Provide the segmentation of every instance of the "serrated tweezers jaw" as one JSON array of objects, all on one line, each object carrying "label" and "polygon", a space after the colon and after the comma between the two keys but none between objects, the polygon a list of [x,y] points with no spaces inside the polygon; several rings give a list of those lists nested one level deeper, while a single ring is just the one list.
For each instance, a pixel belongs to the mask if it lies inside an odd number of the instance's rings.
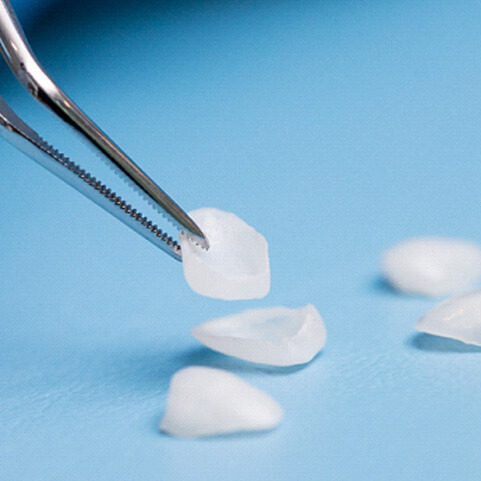
[{"label": "serrated tweezers jaw", "polygon": [[0,135],[20,150],[58,177],[137,232],[145,238],[177,260],[182,261],[181,249],[179,243],[162,230],[139,211],[109,188],[100,180],[93,176],[45,141],[30,127],[17,116],[0,96],[0,127]]},{"label": "serrated tweezers jaw", "polygon": [[[8,0],[0,0],[0,48],[6,61],[18,79],[31,94],[97,149],[104,161],[144,200],[153,207],[178,229],[203,248],[208,249],[208,242],[202,231],[188,215],[144,172],[88,117],[78,107],[53,81],[42,68],[29,46],[18,21]],[[146,238],[163,249],[175,258],[181,261],[181,249],[178,243],[104,184],[59,152],[46,142],[11,110],[2,99],[0,106],[0,122],[3,127],[1,134],[14,145],[52,172]]]}]

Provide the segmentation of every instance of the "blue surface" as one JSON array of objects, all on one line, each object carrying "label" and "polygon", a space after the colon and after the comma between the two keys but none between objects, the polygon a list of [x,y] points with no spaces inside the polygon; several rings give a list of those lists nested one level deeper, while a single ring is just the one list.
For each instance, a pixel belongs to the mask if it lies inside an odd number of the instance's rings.
[{"label": "blue surface", "polygon": [[[119,5],[107,0],[89,11],[85,3],[59,4],[29,27],[30,40],[43,64],[62,87],[187,210],[210,205],[235,212],[260,230],[270,242],[273,290],[262,301],[230,303],[199,297],[187,288],[179,265],[6,144],[0,143],[1,224],[0,339],[0,479],[9,481],[144,480],[478,480],[481,473],[481,349],[414,333],[414,323],[435,301],[394,295],[379,279],[378,260],[383,249],[408,236],[431,234],[462,237],[481,242],[481,73],[479,55],[481,40],[481,4],[476,1],[282,1],[126,2]],[[286,408],[285,422],[273,433],[204,440],[177,440],[161,435],[156,427],[164,408],[169,377],[179,368],[196,364],[228,368],[274,396]],[[298,306],[314,302],[325,319],[329,338],[323,353],[302,369],[276,370],[237,361],[200,347],[189,335],[190,328],[205,320],[253,306]],[[43,134],[78,161],[94,156],[21,90],[3,69],[1,94]]]},{"label": "blue surface", "polygon": [[48,7],[57,3],[64,0],[9,0],[13,8],[21,23],[24,28],[29,26],[31,22],[35,21]]}]

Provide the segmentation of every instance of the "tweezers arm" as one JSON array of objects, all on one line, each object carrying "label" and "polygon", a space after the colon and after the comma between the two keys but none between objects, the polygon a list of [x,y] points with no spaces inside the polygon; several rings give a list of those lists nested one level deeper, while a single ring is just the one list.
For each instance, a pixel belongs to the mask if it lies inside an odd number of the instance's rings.
[{"label": "tweezers arm", "polygon": [[46,106],[92,144],[125,176],[166,213],[179,229],[197,238],[200,244],[207,248],[205,236],[200,229],[180,207],[161,189],[99,128],[95,125],[53,81],[43,69],[30,48],[14,12],[8,0],[0,0],[0,46],[7,62],[21,84],[38,100]]}]

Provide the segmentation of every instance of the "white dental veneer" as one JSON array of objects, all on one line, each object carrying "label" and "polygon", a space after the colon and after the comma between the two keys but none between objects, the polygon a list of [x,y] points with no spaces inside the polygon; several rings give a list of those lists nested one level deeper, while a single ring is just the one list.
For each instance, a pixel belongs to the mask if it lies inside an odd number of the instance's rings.
[{"label": "white dental veneer", "polygon": [[195,327],[192,331],[193,336],[206,346],[214,350],[252,362],[281,366],[286,366],[300,364],[308,362],[321,350],[326,341],[326,329],[320,315],[313,305],[308,305],[298,309],[291,309],[284,307],[248,310],[238,314],[212,320]]},{"label": "white dental veneer", "polygon": [[481,250],[476,244],[462,240],[434,237],[411,239],[394,246],[385,252],[383,259],[383,273],[388,282],[396,289],[405,293],[432,296],[440,296],[455,293],[472,285],[481,275]]},{"label": "white dental veneer", "polygon": [[189,285],[196,292],[204,296],[229,300],[252,299],[266,296],[270,288],[270,270],[268,252],[268,245],[264,237],[241,219],[233,214],[213,208],[203,208],[188,213],[206,235],[210,246],[208,250],[203,249],[185,235],[180,235],[184,274]]},{"label": "white dental veneer", "polygon": [[246,431],[270,430],[277,426],[283,418],[283,411],[279,404],[267,394],[231,373],[218,369],[194,366],[182,369],[171,378],[165,414],[159,426],[160,430],[177,437],[198,437],[232,433]]},{"label": "white dental veneer", "polygon": [[478,290],[450,298],[439,304],[429,311],[417,322],[416,327],[418,331],[434,335],[451,338],[470,344],[481,346],[481,290]]}]

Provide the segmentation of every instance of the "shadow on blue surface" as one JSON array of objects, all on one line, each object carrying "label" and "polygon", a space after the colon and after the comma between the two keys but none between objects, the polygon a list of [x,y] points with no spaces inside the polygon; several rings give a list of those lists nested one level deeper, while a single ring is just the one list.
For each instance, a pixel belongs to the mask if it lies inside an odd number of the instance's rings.
[{"label": "shadow on blue surface", "polygon": [[294,373],[301,370],[320,356],[319,354],[307,364],[292,366],[272,366],[249,362],[219,353],[205,347],[197,347],[195,348],[176,356],[176,361],[184,367],[195,365],[222,369],[237,373],[261,373],[271,375],[284,375]]},{"label": "shadow on blue surface", "polygon": [[481,353],[481,347],[467,344],[453,339],[436,336],[424,333],[417,333],[409,338],[406,343],[410,347],[423,351],[429,352],[450,353]]},{"label": "shadow on blue surface", "polygon": [[153,13],[157,12],[161,12],[165,13],[170,12],[174,13],[188,8],[199,9],[206,7],[218,6],[220,9],[239,4],[234,0],[204,0],[200,1],[184,0],[108,0],[85,0],[81,2],[77,2],[66,0],[50,0],[32,20],[31,27],[42,30],[43,26],[48,25],[54,26],[57,28],[81,21],[91,22],[99,19],[107,24],[111,22],[111,15],[119,16],[127,13],[134,15],[141,9],[147,10]]},{"label": "shadow on blue surface", "polygon": [[[252,431],[238,432],[226,434],[220,434],[208,436],[193,438],[177,438],[170,435],[161,431],[160,434],[164,437],[182,442],[188,441],[197,442],[201,441],[205,443],[212,442],[218,442],[224,440],[241,440],[255,438],[269,437],[274,429],[259,431]],[[156,435],[159,431],[158,427],[159,419],[155,419],[155,429]]]},{"label": "shadow on blue surface", "polygon": [[401,294],[395,290],[383,276],[377,276],[373,279],[372,279],[369,285],[369,289],[374,292],[379,294],[383,294],[399,296]]}]

